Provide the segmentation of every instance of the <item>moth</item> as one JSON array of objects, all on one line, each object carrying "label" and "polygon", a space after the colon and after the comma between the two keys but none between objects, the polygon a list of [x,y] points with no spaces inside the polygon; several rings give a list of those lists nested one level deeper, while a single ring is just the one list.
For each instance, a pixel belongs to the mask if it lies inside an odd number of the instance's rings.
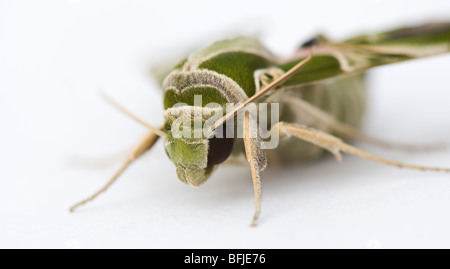
[{"label": "moth", "polygon": [[[249,165],[254,188],[255,209],[251,224],[255,225],[260,214],[261,192],[261,182],[260,175],[268,163],[293,163],[318,157],[328,150],[339,162],[342,158],[341,153],[351,154],[373,161],[396,167],[428,171],[450,172],[450,169],[419,166],[386,159],[364,151],[343,141],[349,139],[381,146],[408,149],[421,148],[408,145],[394,144],[365,134],[359,129],[365,109],[365,72],[370,68],[417,58],[450,52],[450,22],[435,22],[417,26],[400,28],[375,34],[361,35],[339,42],[331,41],[322,35],[318,35],[302,44],[290,58],[279,57],[273,54],[254,38],[241,37],[217,42],[192,54],[184,59],[160,80],[163,91],[164,123],[159,127],[154,127],[140,119],[111,99],[107,99],[114,106],[148,128],[149,133],[129,155],[109,181],[102,188],[86,199],[72,206],[71,211],[93,199],[109,188],[131,163],[150,150],[157,141],[162,137],[168,158],[176,165],[178,179],[192,186],[202,185],[220,164],[226,161],[245,160]],[[246,108],[253,104],[278,104],[270,110],[278,112],[278,118],[263,121],[254,117]],[[272,137],[280,137],[275,147],[267,147],[267,141]],[[268,129],[266,133],[259,132],[255,125]],[[241,135],[236,135],[236,129],[230,127],[240,127]],[[208,121],[208,131],[204,130]],[[241,121],[236,120],[242,114]]]}]

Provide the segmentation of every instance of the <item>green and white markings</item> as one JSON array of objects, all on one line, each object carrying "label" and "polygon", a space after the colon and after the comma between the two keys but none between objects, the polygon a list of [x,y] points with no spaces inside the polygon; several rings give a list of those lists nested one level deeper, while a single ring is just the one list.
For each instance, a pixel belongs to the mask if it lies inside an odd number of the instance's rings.
[{"label": "green and white markings", "polygon": [[165,111],[164,115],[166,120],[164,130],[167,134],[165,144],[166,151],[169,157],[176,166],[178,175],[181,181],[193,186],[197,186],[205,182],[217,165],[227,160],[234,148],[235,140],[244,138],[244,118],[246,113],[250,114],[249,137],[258,142],[258,147],[262,149],[275,149],[279,141],[279,132],[270,132],[270,126],[279,122],[279,103],[250,103],[238,111],[235,117],[231,117],[218,128],[214,128],[215,123],[236,108],[236,103],[226,103],[224,107],[218,103],[212,103],[204,104],[202,95],[195,95],[193,105],[185,103],[178,103]]},{"label": "green and white markings", "polygon": [[164,114],[164,124],[158,128],[149,125],[110,99],[110,103],[150,130],[149,133],[130,154],[118,170],[102,189],[73,206],[71,210],[95,198],[109,187],[133,161],[152,148],[159,138],[163,137],[167,154],[176,167],[178,178],[183,182],[192,186],[198,186],[204,183],[221,163],[231,159],[242,159],[248,162],[254,187],[255,213],[252,219],[252,225],[256,224],[260,214],[261,190],[260,174],[267,164],[291,162],[314,158],[327,151],[334,155],[338,161],[342,160],[342,152],[388,165],[416,170],[449,172],[449,169],[412,165],[386,159],[369,153],[345,143],[343,139],[351,139],[384,147],[414,150],[433,147],[415,146],[387,142],[362,133],[358,128],[363,119],[365,104],[365,79],[364,72],[373,67],[417,58],[450,52],[450,23],[430,23],[423,25],[396,29],[375,34],[361,35],[342,42],[333,42],[320,35],[303,43],[291,57],[283,58],[274,55],[255,39],[242,37],[217,42],[192,54],[173,68],[162,81]]},{"label": "green and white markings", "polygon": [[[165,129],[165,133],[170,134],[174,138],[197,138],[202,139],[211,137],[222,138],[244,138],[243,129],[244,114],[249,113],[251,121],[251,138],[262,137],[266,139],[270,139],[268,126],[273,125],[279,122],[279,103],[250,103],[237,110],[236,116],[228,118],[223,124],[228,127],[223,131],[219,128],[215,127],[216,122],[235,110],[238,105],[233,103],[226,103],[224,107],[218,103],[212,103],[204,104],[202,95],[195,95],[193,105],[185,103],[177,103],[163,113],[166,120]],[[276,137],[274,141],[269,141],[264,144],[264,149],[275,149],[278,143]]]},{"label": "green and white markings", "polygon": [[[165,146],[168,155],[177,168],[177,173],[180,180],[193,186],[197,186],[205,182],[217,165],[226,160],[234,150],[236,155],[244,151],[243,147],[235,146],[235,139],[244,139],[244,133],[243,123],[245,112],[249,113],[251,120],[251,138],[258,142],[258,147],[265,148],[275,148],[278,144],[278,132],[270,136],[269,128],[269,122],[277,123],[279,119],[279,103],[268,104],[264,103],[258,104],[253,103],[246,106],[234,117],[230,118],[220,126],[213,125],[237,106],[260,90],[262,85],[266,85],[269,80],[265,75],[274,73],[275,57],[268,52],[257,40],[248,38],[237,38],[229,40],[217,42],[182,61],[163,81],[165,117],[164,131],[169,134],[166,139]],[[269,110],[271,117],[266,117]],[[216,131],[221,129],[225,131]],[[276,70],[281,73],[280,69]]]}]

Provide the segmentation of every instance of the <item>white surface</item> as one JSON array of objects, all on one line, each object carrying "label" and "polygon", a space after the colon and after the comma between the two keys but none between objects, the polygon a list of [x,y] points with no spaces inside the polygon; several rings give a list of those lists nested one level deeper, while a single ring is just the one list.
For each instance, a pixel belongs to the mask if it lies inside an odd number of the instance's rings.
[{"label": "white surface", "polygon": [[[346,247],[358,248],[375,247],[450,247],[450,175],[400,170],[348,156],[341,165],[329,158],[283,170],[275,168],[264,172],[262,214],[258,228],[248,227],[253,213],[253,193],[249,170],[245,167],[221,167],[204,186],[194,189],[179,182],[161,144],[132,166],[106,194],[72,214],[67,211],[69,205],[90,194],[104,183],[121,161],[115,154],[131,146],[146,131],[104,103],[97,94],[102,89],[154,125],[162,123],[161,93],[148,74],[149,65],[167,56],[234,33],[262,33],[262,40],[275,52],[287,55],[319,29],[336,39],[372,29],[381,30],[400,24],[448,17],[450,9],[449,1],[349,1],[254,1],[93,1],[68,1],[0,1],[0,8],[0,181],[0,247],[72,248],[113,247],[181,248],[271,248]],[[450,87],[449,83],[450,55],[379,68],[371,73],[370,104],[365,131],[387,139],[414,142],[450,141],[449,112]],[[423,165],[450,166],[450,151],[416,155],[367,147],[370,151],[392,158]],[[113,156],[112,165],[89,167],[75,163],[76,158]]]}]

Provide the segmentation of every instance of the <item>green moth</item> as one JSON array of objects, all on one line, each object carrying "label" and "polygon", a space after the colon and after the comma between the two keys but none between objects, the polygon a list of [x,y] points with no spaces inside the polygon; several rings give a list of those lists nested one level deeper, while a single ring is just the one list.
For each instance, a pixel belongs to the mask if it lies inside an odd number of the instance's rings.
[{"label": "green moth", "polygon": [[[389,165],[411,169],[450,172],[449,169],[411,165],[382,158],[345,143],[343,139],[352,139],[385,147],[409,149],[421,148],[416,146],[393,144],[362,133],[359,129],[365,107],[365,71],[376,66],[450,52],[450,23],[430,23],[418,26],[402,28],[376,34],[362,35],[340,42],[333,42],[320,34],[306,42],[289,58],[278,57],[270,52],[257,39],[241,37],[217,42],[192,54],[159,79],[163,90],[164,124],[158,129],[141,120],[113,101],[108,99],[114,106],[148,128],[150,132],[132,152],[105,186],[88,198],[74,205],[71,210],[93,199],[108,188],[131,163],[149,150],[162,137],[167,154],[176,167],[178,178],[187,185],[198,186],[205,182],[222,162],[244,161],[249,164],[254,185],[255,209],[252,225],[256,224],[260,211],[261,182],[260,173],[268,163],[279,163],[296,162],[317,157],[327,151],[331,153],[340,161],[342,152]],[[253,104],[276,104],[265,111],[277,112],[277,118],[266,120],[257,119],[246,109]],[[276,147],[267,147],[270,137],[277,137]],[[255,130],[254,125],[264,126],[267,130],[264,135]],[[236,128],[242,131],[238,136]]]}]

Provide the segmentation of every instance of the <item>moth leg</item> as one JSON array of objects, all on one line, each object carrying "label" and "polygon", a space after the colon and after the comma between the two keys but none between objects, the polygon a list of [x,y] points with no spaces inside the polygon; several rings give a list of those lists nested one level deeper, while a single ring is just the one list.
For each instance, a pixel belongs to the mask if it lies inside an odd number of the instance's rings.
[{"label": "moth leg", "polygon": [[129,166],[131,163],[141,156],[147,151],[151,149],[154,144],[156,143],[160,136],[152,132],[144,138],[134,150],[128,156],[119,168],[111,178],[107,182],[103,187],[93,194],[87,198],[77,203],[70,207],[70,211],[72,212],[78,207],[88,202],[93,200],[100,194],[106,191],[116,180]]},{"label": "moth leg", "polygon": [[272,130],[278,130],[282,134],[291,134],[305,141],[309,142],[329,151],[335,156],[338,161],[342,160],[341,152],[343,152],[387,165],[403,168],[425,171],[429,171],[450,172],[450,169],[429,167],[407,164],[387,159],[374,155],[350,145],[345,143],[340,139],[336,137],[318,130],[298,125],[280,122],[273,126]]},{"label": "moth leg", "polygon": [[261,186],[260,173],[266,166],[266,161],[264,153],[260,148],[258,139],[252,138],[251,137],[250,121],[248,112],[246,112],[244,119],[244,137],[243,137],[245,149],[246,157],[248,162],[250,166],[253,183],[254,190],[255,206],[255,210],[253,218],[250,226],[255,226],[261,211],[261,194],[262,190]]},{"label": "moth leg", "polygon": [[289,96],[285,96],[281,98],[286,102],[288,102],[296,106],[301,111],[327,126],[331,130],[344,137],[385,148],[391,149],[395,149],[412,152],[415,151],[420,151],[422,152],[440,150],[444,149],[447,145],[443,143],[430,144],[424,145],[416,145],[393,142],[387,141],[365,134],[354,127],[336,120],[332,115],[309,103],[298,98],[289,98]]}]

